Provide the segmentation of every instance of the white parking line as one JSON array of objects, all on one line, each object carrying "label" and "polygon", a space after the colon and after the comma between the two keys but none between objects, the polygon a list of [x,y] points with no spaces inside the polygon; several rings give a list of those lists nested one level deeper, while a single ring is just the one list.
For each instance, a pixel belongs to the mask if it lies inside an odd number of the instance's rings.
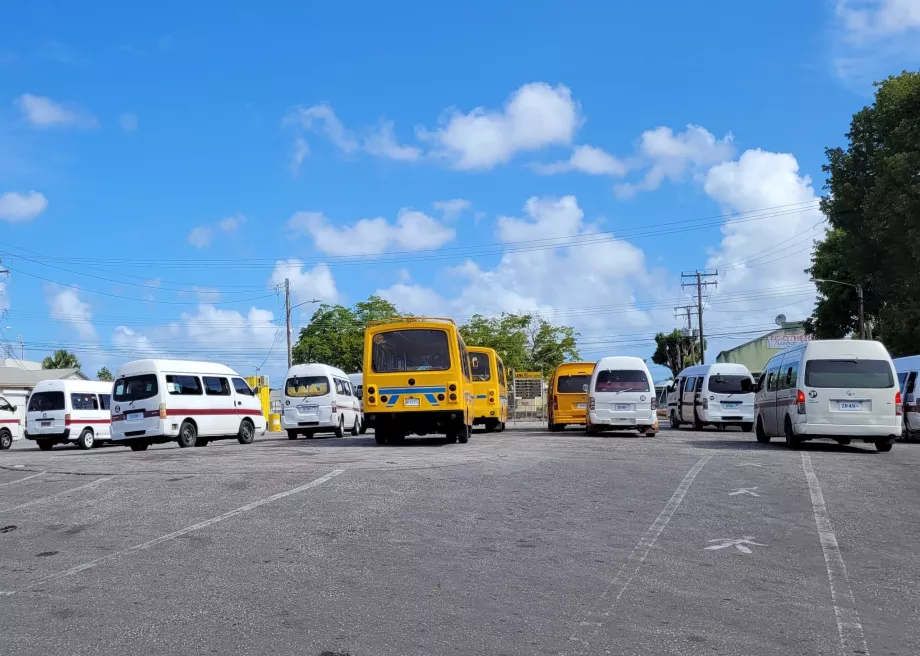
[{"label": "white parking line", "polygon": [[34,478],[44,475],[47,472],[43,471],[38,473],[15,480],[3,483],[0,483],[0,487],[11,485],[25,481]]},{"label": "white parking line", "polygon": [[68,495],[78,491],[94,487],[111,479],[113,477],[104,477],[78,487],[59,492],[45,497],[38,498],[22,504],[8,508],[0,509],[0,512],[9,512],[17,510],[42,503],[59,497]]},{"label": "white parking line", "polygon": [[811,458],[807,453],[802,453],[802,464],[809,487],[817,528],[828,574],[832,602],[837,624],[840,643],[840,654],[855,654],[869,655],[866,642],[846,568],[826,506],[818,479],[813,469]]},{"label": "white parking line", "polygon": [[[690,469],[656,519],[637,543],[628,556],[626,561],[598,599],[598,604],[610,595],[612,590],[616,593],[611,605],[618,602],[646,559],[650,551],[676,511],[679,507],[691,485],[704,466],[713,458],[711,454],[703,457]],[[573,642],[581,642],[587,647],[589,642],[580,640],[577,636],[577,631],[569,639]],[[593,637],[598,631],[601,623],[594,623]],[[610,617],[610,609],[603,613],[603,617]],[[580,626],[591,625],[588,621],[581,621]]]},{"label": "white parking line", "polygon": [[[58,579],[74,575],[124,555],[147,549],[162,543],[199,530],[272,502],[318,486],[343,473],[345,470],[338,469],[310,482],[287,491],[264,498],[214,517],[120,551],[115,552],[69,569],[41,577],[26,586],[27,589],[36,587]],[[0,591],[0,596],[10,596],[19,591]]]}]

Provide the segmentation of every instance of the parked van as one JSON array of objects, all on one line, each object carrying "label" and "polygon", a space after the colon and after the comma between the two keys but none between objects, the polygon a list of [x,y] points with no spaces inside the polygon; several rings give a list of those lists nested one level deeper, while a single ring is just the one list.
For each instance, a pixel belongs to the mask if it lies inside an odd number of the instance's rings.
[{"label": "parked van", "polygon": [[344,437],[346,430],[350,430],[352,435],[359,435],[363,418],[360,403],[353,390],[349,377],[340,369],[323,364],[313,364],[293,365],[287,373],[283,393],[282,428],[292,440],[301,435],[311,438],[318,432],[332,432],[337,437]]},{"label": "parked van", "polygon": [[584,426],[586,422],[589,386],[595,363],[576,362],[560,364],[553,372],[548,383],[548,430],[553,431],[561,431],[568,425],[577,425]]},{"label": "parked van", "polygon": [[22,430],[18,407],[14,405],[4,397],[0,395],[0,450],[6,450],[11,447],[14,440],[20,440],[22,437]]},{"label": "parked van", "polygon": [[207,362],[146,359],[126,363],[117,373],[112,396],[112,439],[127,445],[134,451],[145,451],[150,444],[175,441],[183,448],[195,446],[202,447],[217,438],[236,436],[240,444],[250,444],[254,438],[265,434],[267,427],[260,400],[242,377],[228,366]]},{"label": "parked van", "polygon": [[691,424],[697,431],[705,425],[714,425],[720,429],[730,425],[739,426],[745,431],[752,431],[754,424],[754,380],[749,370],[744,365],[732,363],[716,363],[689,367],[682,370],[671,386],[668,397],[668,414],[671,427],[678,428],[684,424]]},{"label": "parked van", "polygon": [[82,449],[90,449],[96,444],[110,439],[111,418],[109,409],[112,390],[112,382],[74,380],[45,380],[37,383],[29,398],[26,416],[25,438],[36,442],[40,450],[51,450],[55,444],[75,443]]},{"label": "parked van", "polygon": [[658,431],[659,427],[656,409],[656,398],[651,375],[645,363],[641,358],[629,356],[605,357],[596,363],[589,384],[586,430],[589,435],[595,435],[602,431],[621,430],[635,430],[652,438]]},{"label": "parked van", "polygon": [[846,445],[855,439],[874,443],[879,452],[888,452],[902,429],[902,396],[897,381],[894,365],[885,347],[880,342],[864,340],[813,340],[777,354],[767,364],[757,385],[755,406],[757,439],[762,444],[777,436],[784,437],[787,445],[794,448],[804,441],[819,438],[829,438]]},{"label": "parked van", "polygon": [[920,436],[920,397],[920,388],[917,383],[918,375],[920,375],[920,355],[893,359],[903,400],[902,416],[903,420],[903,435],[906,440],[913,440]]},{"label": "parked van", "polygon": [[361,434],[365,434],[367,430],[367,425],[364,419],[363,385],[363,373],[357,373],[349,374],[349,379],[352,385],[352,389],[355,395],[358,400],[361,413],[361,424],[359,432]]}]

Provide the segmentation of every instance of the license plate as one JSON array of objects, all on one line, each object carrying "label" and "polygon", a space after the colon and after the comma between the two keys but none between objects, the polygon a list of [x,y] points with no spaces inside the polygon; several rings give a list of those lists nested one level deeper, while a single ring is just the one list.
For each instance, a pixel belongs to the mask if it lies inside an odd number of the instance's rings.
[{"label": "license plate", "polygon": [[741,406],[740,402],[723,402],[721,407],[728,409],[735,409]]},{"label": "license plate", "polygon": [[615,404],[615,411],[628,411],[632,410],[632,406],[629,404]]},{"label": "license plate", "polygon": [[576,409],[581,410],[582,410],[586,409],[587,405],[586,403],[580,403],[576,404]]},{"label": "license plate", "polygon": [[862,407],[861,401],[838,401],[838,409],[841,411],[860,411]]},{"label": "license plate", "polygon": [[52,427],[53,423],[54,422],[48,421],[43,421],[39,423],[42,428],[47,428]]},{"label": "license plate", "polygon": [[298,405],[297,408],[300,412],[310,414],[316,414],[318,411],[318,405]]},{"label": "license plate", "polygon": [[416,398],[406,398],[404,401],[404,405],[407,407],[420,407],[420,400]]},{"label": "license plate", "polygon": [[138,421],[143,419],[143,412],[134,412],[126,414],[126,421]]}]

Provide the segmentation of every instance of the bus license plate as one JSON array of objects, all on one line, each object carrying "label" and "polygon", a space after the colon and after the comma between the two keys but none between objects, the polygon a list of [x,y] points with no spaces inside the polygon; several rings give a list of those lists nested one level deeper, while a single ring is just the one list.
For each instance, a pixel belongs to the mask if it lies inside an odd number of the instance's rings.
[{"label": "bus license plate", "polygon": [[587,404],[585,403],[580,403],[576,404],[576,409],[581,410],[585,410],[587,406]]},{"label": "bus license plate", "polygon": [[135,412],[126,414],[126,421],[138,421],[143,419],[143,412]]},{"label": "bus license plate", "polygon": [[416,398],[406,398],[403,404],[407,407],[420,407],[420,400]]},{"label": "bus license plate", "polygon": [[615,404],[615,411],[631,411],[633,407],[629,404]]},{"label": "bus license plate", "polygon": [[839,401],[838,406],[839,410],[844,411],[861,411],[862,407],[861,405],[861,401]]}]

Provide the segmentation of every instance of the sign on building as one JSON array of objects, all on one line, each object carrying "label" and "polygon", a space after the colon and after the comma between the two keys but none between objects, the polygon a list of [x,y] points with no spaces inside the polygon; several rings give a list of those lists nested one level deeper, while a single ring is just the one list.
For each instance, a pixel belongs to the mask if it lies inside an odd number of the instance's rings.
[{"label": "sign on building", "polygon": [[811,335],[805,334],[789,334],[785,335],[775,335],[766,337],[767,347],[771,349],[782,350],[803,344],[811,339]]}]

